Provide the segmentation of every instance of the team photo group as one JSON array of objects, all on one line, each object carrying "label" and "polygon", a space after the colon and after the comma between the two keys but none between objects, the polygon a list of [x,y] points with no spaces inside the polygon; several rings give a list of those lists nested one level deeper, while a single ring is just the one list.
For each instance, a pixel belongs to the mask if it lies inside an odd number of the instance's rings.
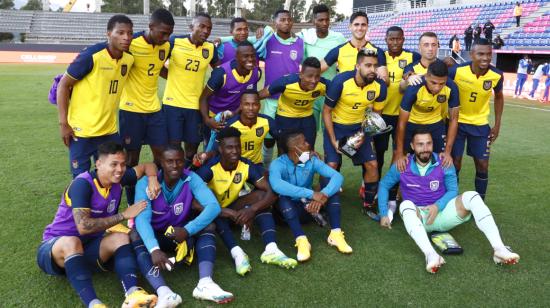
[{"label": "team photo group", "polygon": [[[312,246],[301,225],[311,223],[328,227],[326,242],[339,254],[354,254],[346,239],[362,236],[345,231],[347,222],[340,217],[343,205],[365,217],[365,224],[374,223],[391,230],[394,214],[426,259],[419,269],[435,274],[445,262],[441,254],[461,248],[446,232],[472,219],[488,241],[487,254],[498,264],[511,265],[519,262],[520,256],[504,244],[491,211],[484,201],[489,180],[490,148],[499,135],[504,104],[503,73],[492,65],[492,42],[482,38],[471,46],[469,62],[457,63],[450,57],[438,59],[439,40],[436,32],[425,32],[418,38],[406,38],[406,29],[391,25],[385,33],[386,46],[377,47],[367,40],[369,18],[365,12],[354,12],[349,19],[350,40],[330,29],[331,11],[323,4],[313,7],[313,27],[293,33],[293,18],[288,10],[273,12],[273,23],[252,33],[246,18],[232,18],[229,37],[211,38],[212,19],[203,12],[192,18],[188,34],[173,33],[175,23],[171,12],[160,8],[151,14],[148,29],[134,29],[132,20],[124,15],[113,15],[106,26],[108,40],[85,48],[54,83],[48,99],[57,105],[61,138],[68,150],[71,175],[51,224],[46,226],[37,250],[37,266],[47,275],[64,276],[86,307],[107,307],[96,294],[92,281],[93,272],[114,271],[122,285],[122,307],[175,307],[181,304],[185,290],[172,290],[162,275],[168,271],[186,271],[180,264],[197,266],[199,276],[192,297],[224,304],[234,299],[230,286],[218,285],[214,280],[215,251],[228,249],[238,276],[248,275],[253,257],[268,265],[294,271],[312,257]],[[473,158],[475,191],[459,192],[459,177],[464,153]],[[346,178],[340,173],[344,157],[361,170],[362,177]],[[277,245],[277,229],[289,228],[296,246]],[[263,242],[263,251],[243,251],[242,241],[250,240]],[[418,52],[403,49],[405,39],[418,41]],[[143,147],[152,151],[152,162],[139,161]],[[438,240],[445,248],[438,252],[432,243],[434,234],[444,235]],[[356,184],[358,191],[342,190],[344,180]],[[355,196],[357,203],[341,204],[342,195]],[[494,121],[490,122],[492,97]],[[124,194],[128,205],[120,206]],[[392,161],[383,160],[387,152]]]}]

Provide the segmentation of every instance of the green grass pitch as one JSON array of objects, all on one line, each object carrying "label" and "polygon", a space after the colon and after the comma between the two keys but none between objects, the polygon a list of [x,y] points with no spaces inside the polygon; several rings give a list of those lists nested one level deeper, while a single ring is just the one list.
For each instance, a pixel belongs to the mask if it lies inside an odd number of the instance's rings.
[{"label": "green grass pitch", "polygon": [[[237,276],[227,250],[219,244],[214,279],[225,289],[235,294],[234,306],[258,307],[262,306],[275,307],[316,306],[320,307],[377,306],[504,306],[516,307],[547,306],[550,301],[550,247],[548,222],[550,174],[550,108],[538,103],[507,99],[500,136],[492,148],[489,187],[486,200],[495,217],[505,243],[521,255],[521,263],[512,267],[495,266],[491,258],[491,247],[472,221],[455,229],[452,233],[466,251],[462,256],[446,256],[447,263],[435,276],[425,272],[423,256],[406,233],[401,222],[396,222],[392,230],[384,230],[361,214],[357,189],[359,184],[360,168],[354,168],[347,161],[344,167],[345,182],[342,200],[342,226],[349,244],[355,249],[352,255],[342,255],[325,243],[329,231],[310,224],[304,228],[313,247],[311,260],[291,271],[260,264],[259,258],[262,248],[259,234],[254,233],[251,241],[242,245],[251,258],[253,271],[244,278]],[[45,276],[38,268],[35,260],[43,229],[53,218],[61,193],[69,182],[68,151],[60,141],[56,108],[47,102],[47,95],[53,76],[64,71],[65,65],[0,65],[0,148],[1,218],[0,281],[1,307],[78,307],[81,303],[65,278]],[[197,269],[195,265],[190,267],[181,266],[166,275],[169,285],[183,297],[185,306],[215,306],[192,299],[191,293],[197,281]],[[100,298],[113,308],[123,302],[122,288],[113,272],[94,276],[94,284]],[[289,255],[295,256],[294,242],[288,227],[278,226],[278,246]],[[474,171],[471,159],[465,156],[460,191],[473,190]],[[151,158],[147,149],[143,159]]]}]

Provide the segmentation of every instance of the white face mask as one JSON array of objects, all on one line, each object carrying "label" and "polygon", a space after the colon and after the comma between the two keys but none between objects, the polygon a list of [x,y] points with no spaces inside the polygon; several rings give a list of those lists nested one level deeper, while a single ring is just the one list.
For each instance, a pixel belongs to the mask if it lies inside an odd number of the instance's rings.
[{"label": "white face mask", "polygon": [[[298,160],[302,163],[304,164],[308,161],[310,160],[311,156],[309,151],[304,151],[298,156]],[[295,148],[299,151],[300,151],[297,147]]]}]

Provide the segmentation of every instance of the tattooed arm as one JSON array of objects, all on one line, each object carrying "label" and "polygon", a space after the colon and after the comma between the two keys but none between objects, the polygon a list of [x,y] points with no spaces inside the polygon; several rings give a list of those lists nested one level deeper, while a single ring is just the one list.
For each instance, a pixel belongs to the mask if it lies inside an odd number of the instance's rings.
[{"label": "tattooed arm", "polygon": [[126,219],[134,218],[145,209],[147,204],[146,201],[141,201],[129,207],[122,212],[108,217],[100,218],[93,218],[91,217],[89,208],[74,208],[72,211],[75,222],[80,235],[86,235],[104,231],[112,227]]}]

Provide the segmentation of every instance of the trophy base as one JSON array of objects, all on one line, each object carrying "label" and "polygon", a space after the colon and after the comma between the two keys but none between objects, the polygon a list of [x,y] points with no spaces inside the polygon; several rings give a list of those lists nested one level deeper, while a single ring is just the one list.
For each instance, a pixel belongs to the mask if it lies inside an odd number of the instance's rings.
[{"label": "trophy base", "polygon": [[358,150],[354,147],[350,145],[347,144],[348,137],[347,139],[346,137],[341,139],[340,139],[338,143],[339,147],[339,151],[343,153],[345,155],[350,158],[356,154]]}]

